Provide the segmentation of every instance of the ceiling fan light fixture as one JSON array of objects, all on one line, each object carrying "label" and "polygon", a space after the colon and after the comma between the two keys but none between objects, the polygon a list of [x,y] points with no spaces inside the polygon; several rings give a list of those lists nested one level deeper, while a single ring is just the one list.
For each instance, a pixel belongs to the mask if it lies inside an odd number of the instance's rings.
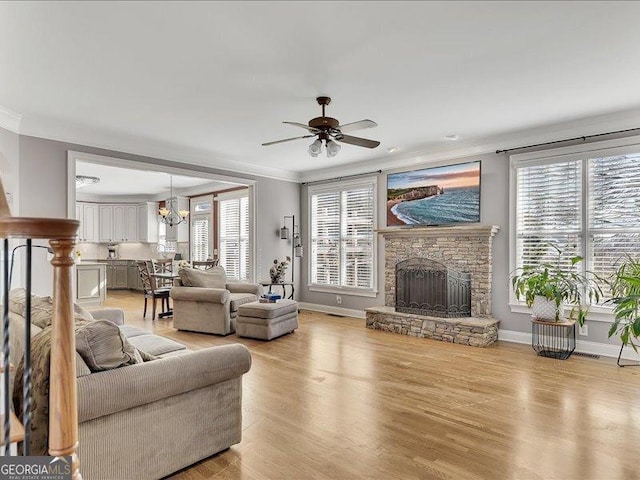
[{"label": "ceiling fan light fixture", "polygon": [[327,157],[331,158],[335,156],[339,153],[341,149],[341,145],[336,142],[332,140],[328,140],[327,139],[326,144]]},{"label": "ceiling fan light fixture", "polygon": [[312,157],[316,157],[321,153],[322,149],[322,143],[320,139],[316,139],[309,147],[308,151],[309,153]]}]

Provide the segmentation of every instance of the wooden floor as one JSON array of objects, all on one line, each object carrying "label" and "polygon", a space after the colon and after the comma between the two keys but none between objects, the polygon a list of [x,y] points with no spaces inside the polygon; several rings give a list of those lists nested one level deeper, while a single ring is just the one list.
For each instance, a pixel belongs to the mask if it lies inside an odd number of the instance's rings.
[{"label": "wooden floor", "polygon": [[268,342],[174,331],[170,319],[153,322],[142,320],[142,294],[110,292],[108,305],[126,308],[127,323],[146,327],[195,349],[235,342],[244,343],[251,351],[254,365],[244,379],[243,442],[171,477],[177,480],[226,479],[438,479],[597,480],[640,479],[640,368],[617,368],[613,359],[592,359],[574,356],[565,362],[536,356],[529,346],[500,342],[486,349],[444,343],[365,329],[363,319],[334,317],[305,311],[300,314],[300,328],[293,334]]}]

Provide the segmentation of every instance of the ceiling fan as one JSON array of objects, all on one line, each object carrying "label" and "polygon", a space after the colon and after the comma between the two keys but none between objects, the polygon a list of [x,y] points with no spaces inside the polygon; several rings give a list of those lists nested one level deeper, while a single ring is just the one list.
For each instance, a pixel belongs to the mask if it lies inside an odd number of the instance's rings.
[{"label": "ceiling fan", "polygon": [[283,122],[283,123],[300,127],[305,129],[311,134],[263,143],[263,146],[273,145],[299,139],[318,137],[309,147],[309,153],[312,157],[316,157],[322,152],[322,142],[325,142],[327,157],[333,157],[340,151],[341,147],[337,142],[349,144],[367,148],[376,148],[381,142],[344,134],[359,129],[376,127],[377,123],[368,119],[341,125],[337,119],[325,116],[325,108],[331,101],[331,97],[321,96],[316,99],[318,103],[322,108],[322,116],[311,119],[307,125],[296,122]]}]

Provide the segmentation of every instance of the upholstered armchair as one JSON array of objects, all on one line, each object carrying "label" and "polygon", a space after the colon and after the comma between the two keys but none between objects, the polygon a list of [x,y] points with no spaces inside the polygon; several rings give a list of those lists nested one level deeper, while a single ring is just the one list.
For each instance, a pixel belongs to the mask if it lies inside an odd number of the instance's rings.
[{"label": "upholstered armchair", "polygon": [[216,266],[204,271],[191,268],[184,268],[179,271],[180,278],[176,279],[170,295],[173,300],[173,325],[175,329],[222,335],[227,335],[235,332],[235,322],[239,306],[245,303],[257,301],[261,293],[261,286],[256,284],[233,282],[228,282],[224,268],[220,266]]}]

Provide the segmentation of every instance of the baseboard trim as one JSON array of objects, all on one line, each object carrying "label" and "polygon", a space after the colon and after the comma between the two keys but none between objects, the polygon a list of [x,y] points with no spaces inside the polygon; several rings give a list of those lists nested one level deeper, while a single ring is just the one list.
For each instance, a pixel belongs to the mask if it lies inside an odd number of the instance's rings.
[{"label": "baseboard trim", "polygon": [[[580,340],[576,340],[576,352],[585,353],[615,358],[617,358],[619,353],[620,347],[616,345]],[[349,309],[341,307],[322,305],[303,302],[299,302],[299,308],[303,310],[307,310],[330,314],[334,314],[361,319],[367,318],[364,310]],[[499,329],[498,334],[498,340],[515,343],[531,345],[532,336],[531,333]],[[631,347],[623,349],[622,359],[636,361],[640,361],[640,355],[635,353]]]},{"label": "baseboard trim", "polygon": [[349,309],[341,307],[330,306],[303,302],[299,302],[299,308],[301,309],[314,311],[324,313],[353,317],[361,319],[365,319],[365,314],[364,310]]},{"label": "baseboard trim", "polygon": [[[616,345],[580,340],[576,340],[576,352],[585,353],[615,358],[617,358],[620,350],[620,346]],[[498,339],[504,341],[515,343],[526,344],[531,345],[532,337],[530,333],[499,329],[498,334]],[[640,361],[640,355],[635,353],[631,347],[623,349],[622,358],[627,360]]]}]

